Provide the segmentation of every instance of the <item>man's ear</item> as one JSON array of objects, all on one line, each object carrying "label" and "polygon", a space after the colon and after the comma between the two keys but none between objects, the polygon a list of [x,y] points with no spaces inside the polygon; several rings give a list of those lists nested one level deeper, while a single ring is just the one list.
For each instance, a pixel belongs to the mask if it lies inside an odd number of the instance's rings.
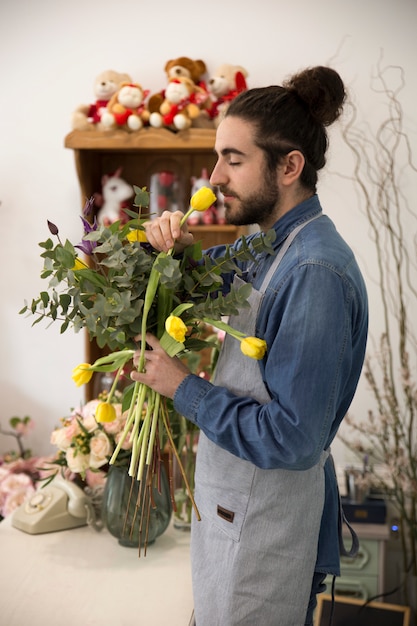
[{"label": "man's ear", "polygon": [[304,155],[298,150],[293,150],[286,155],[281,163],[280,171],[281,175],[281,183],[285,186],[289,186],[298,180],[302,172],[304,167],[305,161]]}]

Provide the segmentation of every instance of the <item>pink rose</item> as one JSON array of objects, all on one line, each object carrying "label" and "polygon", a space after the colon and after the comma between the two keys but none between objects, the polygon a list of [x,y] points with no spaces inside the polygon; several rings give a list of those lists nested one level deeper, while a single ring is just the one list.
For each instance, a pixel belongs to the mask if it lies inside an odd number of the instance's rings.
[{"label": "pink rose", "polygon": [[90,415],[83,419],[82,422],[83,427],[89,432],[87,433],[93,433],[98,427],[97,421],[93,415]]},{"label": "pink rose", "polygon": [[38,458],[36,457],[32,457],[28,459],[19,458],[12,462],[8,463],[8,467],[9,471],[15,473],[19,473],[36,474],[37,470]]},{"label": "pink rose", "polygon": [[82,418],[86,419],[90,417],[94,417],[96,410],[97,407],[100,402],[97,398],[88,402],[84,405],[82,406],[78,412],[82,417]]},{"label": "pink rose", "polygon": [[0,466],[0,483],[1,483],[3,479],[9,476],[10,472],[5,466]]},{"label": "pink rose", "polygon": [[71,447],[66,450],[66,459],[68,467],[71,472],[78,473],[83,473],[88,469],[89,465],[89,455],[83,454],[79,452],[76,448]]},{"label": "pink rose", "polygon": [[50,442],[61,450],[67,450],[76,436],[80,434],[81,430],[76,420],[72,420],[67,426],[60,428],[54,430],[51,435]]},{"label": "pink rose", "polygon": [[33,486],[32,480],[27,474],[21,473],[10,473],[8,477],[4,478],[1,483],[2,491],[6,493],[10,493],[16,490],[23,489],[29,486]]},{"label": "pink rose", "polygon": [[90,441],[90,467],[96,469],[106,464],[113,451],[113,449],[110,440],[104,432],[100,432],[100,433],[92,437]]},{"label": "pink rose", "polygon": [[106,433],[113,435],[115,435],[123,431],[125,424],[125,420],[122,416],[117,416],[115,420],[111,422],[106,422],[102,424]]},{"label": "pink rose", "polygon": [[[16,488],[11,492],[6,495],[2,504],[1,511],[0,511],[3,517],[7,517],[33,494],[35,493],[35,489],[31,483],[26,485]],[[23,476],[22,474],[18,476]]]}]

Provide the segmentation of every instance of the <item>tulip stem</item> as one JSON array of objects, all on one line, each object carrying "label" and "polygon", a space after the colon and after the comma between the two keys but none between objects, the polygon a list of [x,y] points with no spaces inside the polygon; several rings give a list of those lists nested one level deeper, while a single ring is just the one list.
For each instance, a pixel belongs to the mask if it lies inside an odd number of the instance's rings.
[{"label": "tulip stem", "polygon": [[187,492],[190,498],[197,520],[200,521],[201,517],[197,506],[185,471],[178,452],[173,439],[170,427],[167,421],[166,410],[161,411],[163,423],[164,423],[165,430],[169,440],[171,448],[177,460],[179,469],[185,484]]}]

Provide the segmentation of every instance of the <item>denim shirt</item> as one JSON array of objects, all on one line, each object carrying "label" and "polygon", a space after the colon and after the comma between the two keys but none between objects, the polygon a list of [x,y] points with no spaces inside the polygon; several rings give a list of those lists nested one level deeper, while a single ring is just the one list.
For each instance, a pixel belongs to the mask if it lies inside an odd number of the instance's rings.
[{"label": "denim shirt", "polygon": [[[280,468],[294,470],[308,469],[317,463],[323,450],[329,447],[352,401],[364,361],[368,324],[368,309],[366,289],[362,276],[351,250],[328,217],[321,214],[320,218],[310,222],[295,238],[266,289],[257,320],[256,336],[267,341],[267,352],[259,367],[272,400],[266,404],[260,404],[250,397],[238,396],[195,375],[188,375],[176,391],[173,404],[177,410],[201,429],[213,442],[239,457],[247,460],[264,469]],[[337,490],[334,473],[329,462],[326,466],[326,502],[322,523],[317,570],[338,573],[338,555],[334,554],[337,537]],[[292,209],[275,223],[276,238],[274,248],[277,253],[293,228],[323,211],[316,194]],[[259,288],[273,260],[273,255],[261,254],[256,263],[241,267],[255,289]],[[224,252],[221,247],[212,249],[208,252],[215,256]],[[229,286],[233,277],[227,276],[224,283]],[[233,246],[240,247],[239,239]]]}]

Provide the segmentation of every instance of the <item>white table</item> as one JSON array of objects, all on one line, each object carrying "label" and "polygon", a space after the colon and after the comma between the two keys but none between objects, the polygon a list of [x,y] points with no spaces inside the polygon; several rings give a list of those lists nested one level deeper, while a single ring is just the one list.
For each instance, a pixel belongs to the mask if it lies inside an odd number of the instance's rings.
[{"label": "white table", "polygon": [[105,530],[98,532],[89,527],[85,527],[40,535],[30,535],[11,526],[11,518],[6,518],[0,525],[0,625],[8,626],[188,626],[193,609],[189,555],[189,535],[171,527],[147,549],[147,555],[139,558],[137,549],[123,547]]}]

